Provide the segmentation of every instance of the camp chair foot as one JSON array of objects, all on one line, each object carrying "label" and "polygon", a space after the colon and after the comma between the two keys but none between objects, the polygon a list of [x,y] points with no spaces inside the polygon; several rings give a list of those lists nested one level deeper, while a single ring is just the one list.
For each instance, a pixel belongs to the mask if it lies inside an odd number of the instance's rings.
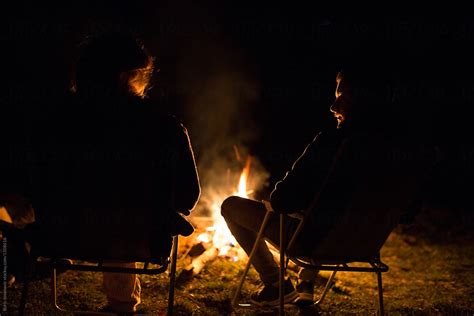
[{"label": "camp chair foot", "polygon": [[54,268],[52,268],[51,271],[51,281],[52,295],[51,300],[52,298],[52,303],[55,309],[62,312],[66,312],[68,311],[64,309],[59,306],[57,300],[57,270]]},{"label": "camp chair foot", "polygon": [[326,296],[327,293],[331,287],[337,271],[333,271],[331,274],[330,278],[329,278],[323,291],[320,298],[314,304],[314,305],[319,306],[323,301]]},{"label": "camp chair foot", "polygon": [[382,275],[380,271],[375,273],[378,275],[377,276],[378,288],[378,295],[379,311],[379,315],[382,316],[384,315],[384,311],[383,296],[382,277]]},{"label": "camp chair foot", "polygon": [[167,315],[171,316],[173,314],[174,300],[175,288],[176,270],[177,258],[178,240],[178,236],[173,236],[172,251],[171,261],[170,274],[170,280],[169,291],[168,304]]}]

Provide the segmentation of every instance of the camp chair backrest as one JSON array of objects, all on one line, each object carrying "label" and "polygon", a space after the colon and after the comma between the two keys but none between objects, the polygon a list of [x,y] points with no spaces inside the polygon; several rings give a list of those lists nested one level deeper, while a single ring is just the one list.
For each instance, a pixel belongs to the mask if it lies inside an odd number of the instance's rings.
[{"label": "camp chair backrest", "polygon": [[[338,218],[337,224],[332,227],[326,237],[312,249],[312,258],[319,262],[338,261],[352,261],[369,260],[376,256],[391,232],[398,223],[401,213],[407,209],[409,204],[419,191],[423,176],[430,164],[426,152],[423,147],[384,139],[380,136],[359,135],[345,139],[334,162],[325,187],[321,194],[320,201],[329,191],[336,192],[341,188],[347,191],[340,194],[342,199],[346,199],[345,206]],[[318,211],[317,206],[313,211]]]}]

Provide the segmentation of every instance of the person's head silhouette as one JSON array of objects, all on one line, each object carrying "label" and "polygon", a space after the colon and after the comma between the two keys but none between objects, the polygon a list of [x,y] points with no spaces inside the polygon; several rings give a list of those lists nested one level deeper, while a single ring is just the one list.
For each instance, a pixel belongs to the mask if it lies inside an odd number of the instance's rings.
[{"label": "person's head silhouette", "polygon": [[154,68],[154,60],[137,38],[130,34],[114,32],[94,37],[87,40],[83,43],[83,49],[77,62],[75,72],[75,77],[73,81],[73,91],[80,93],[92,93],[96,95],[121,95],[125,94],[144,97],[150,85],[150,78]]},{"label": "person's head silhouette", "polygon": [[345,64],[337,74],[336,81],[335,102],[331,105],[330,110],[338,121],[338,128],[348,124],[367,125],[383,125],[387,123],[389,113],[394,101],[393,89],[390,76],[390,72],[386,69],[380,69],[376,63],[372,61],[368,62],[361,59]]}]

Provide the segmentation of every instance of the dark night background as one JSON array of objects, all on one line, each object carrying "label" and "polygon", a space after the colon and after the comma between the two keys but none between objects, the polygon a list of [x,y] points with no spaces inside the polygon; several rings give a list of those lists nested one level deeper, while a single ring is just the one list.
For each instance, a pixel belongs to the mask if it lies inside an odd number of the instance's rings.
[{"label": "dark night background", "polygon": [[196,5],[188,1],[159,1],[134,4],[109,6],[78,2],[55,5],[35,5],[19,4],[8,10],[8,25],[2,29],[3,52],[7,51],[7,90],[2,97],[2,111],[26,117],[48,109],[48,105],[59,100],[67,91],[72,62],[76,56],[76,46],[85,34],[108,29],[130,29],[137,32],[156,59],[159,68],[150,97],[178,116],[189,129],[198,162],[211,150],[228,150],[214,147],[216,143],[224,143],[231,153],[233,143],[247,148],[270,173],[270,189],[318,131],[336,124],[327,109],[334,99],[335,75],[344,59],[350,56],[364,56],[380,64],[380,71],[393,68],[404,78],[401,92],[404,102],[398,111],[403,120],[402,129],[418,136],[438,149],[440,159],[429,188],[429,201],[457,212],[472,212],[472,168],[474,149],[472,145],[470,108],[474,100],[473,66],[471,61],[474,38],[474,22],[467,18],[376,15],[343,17],[338,14],[301,6],[225,5],[215,1],[203,1]]}]

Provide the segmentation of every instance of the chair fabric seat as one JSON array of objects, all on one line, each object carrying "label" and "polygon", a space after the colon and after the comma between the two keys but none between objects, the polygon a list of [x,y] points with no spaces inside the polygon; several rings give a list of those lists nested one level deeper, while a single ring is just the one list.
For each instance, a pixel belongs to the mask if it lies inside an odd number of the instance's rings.
[{"label": "chair fabric seat", "polygon": [[32,225],[28,230],[27,236],[28,240],[32,245],[32,255],[53,258],[63,258],[98,261],[103,260],[116,260],[130,262],[136,261],[139,262],[156,261],[163,257],[169,256],[171,250],[172,238],[169,234],[158,232],[154,234],[144,232],[141,234],[130,234],[130,230],[118,229],[114,231],[100,229],[100,227],[91,227],[88,229],[80,232],[80,226],[63,226],[55,228],[37,225]]}]

